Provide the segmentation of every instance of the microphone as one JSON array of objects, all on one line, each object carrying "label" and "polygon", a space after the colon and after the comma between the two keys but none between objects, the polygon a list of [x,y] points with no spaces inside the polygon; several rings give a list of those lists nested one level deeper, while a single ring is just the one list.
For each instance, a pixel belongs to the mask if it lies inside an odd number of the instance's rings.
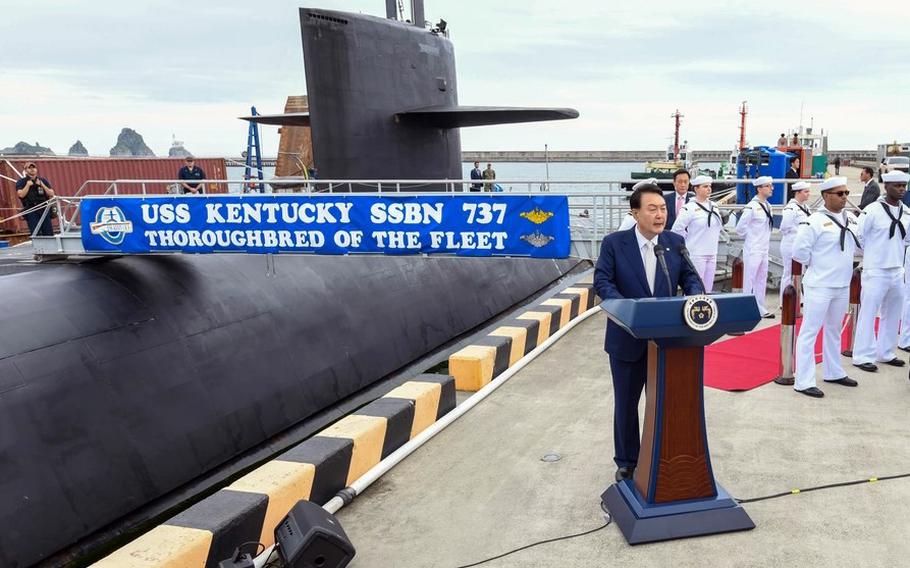
[{"label": "microphone", "polygon": [[667,281],[668,290],[671,296],[676,296],[676,290],[672,289],[671,281],[666,261],[664,256],[666,249],[663,245],[656,244],[654,247],[655,254]]},{"label": "microphone", "polygon": [[[678,251],[685,260],[687,264],[693,271],[697,276],[699,273],[691,259],[688,251],[685,245],[679,245]],[[705,286],[701,279],[701,276],[699,275],[698,281],[702,290],[702,294],[707,294]]]}]

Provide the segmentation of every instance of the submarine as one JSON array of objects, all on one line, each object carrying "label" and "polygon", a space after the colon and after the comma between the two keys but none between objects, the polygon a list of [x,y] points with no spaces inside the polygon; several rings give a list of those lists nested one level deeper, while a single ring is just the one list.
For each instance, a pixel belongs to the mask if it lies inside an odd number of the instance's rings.
[{"label": "submarine", "polygon": [[[6,322],[0,333],[0,567],[81,565],[113,542],[143,529],[187,502],[209,493],[251,466],[296,443],[427,367],[421,365],[488,321],[533,298],[567,276],[590,266],[579,259],[281,255],[269,271],[262,256],[241,254],[89,256],[32,264],[15,248],[0,252],[0,295],[8,300]],[[461,179],[460,127],[576,118],[574,109],[459,106],[453,45],[444,30],[424,26],[422,1],[412,1],[413,24],[395,19],[394,2],[386,2],[387,18],[304,7],[299,11],[310,112],[246,117],[267,124],[311,126],[314,162],[322,177],[334,179]]]}]

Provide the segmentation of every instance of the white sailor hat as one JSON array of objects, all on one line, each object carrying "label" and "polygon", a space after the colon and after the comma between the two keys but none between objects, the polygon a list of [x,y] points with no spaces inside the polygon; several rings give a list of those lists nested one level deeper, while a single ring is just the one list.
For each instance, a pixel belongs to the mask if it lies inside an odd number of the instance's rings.
[{"label": "white sailor hat", "polygon": [[910,174],[904,172],[897,170],[899,171],[892,171],[882,174],[882,179],[884,183],[906,183],[910,182]]},{"label": "white sailor hat", "polygon": [[809,182],[805,182],[801,181],[802,182],[797,182],[792,185],[792,189],[794,192],[798,191],[807,190],[811,188],[811,184]]},{"label": "white sailor hat", "polygon": [[752,181],[753,187],[758,187],[772,184],[772,176],[760,176]]},{"label": "white sailor hat", "polygon": [[694,187],[707,184],[709,185],[713,183],[713,179],[709,176],[705,175],[699,175],[691,180],[691,185]]},{"label": "white sailor hat", "polygon": [[654,177],[642,180],[633,185],[632,190],[636,190],[645,185],[658,185],[658,180]]},{"label": "white sailor hat", "polygon": [[821,192],[823,192],[834,189],[840,187],[846,187],[847,183],[847,177],[830,177],[820,184],[819,188]]}]

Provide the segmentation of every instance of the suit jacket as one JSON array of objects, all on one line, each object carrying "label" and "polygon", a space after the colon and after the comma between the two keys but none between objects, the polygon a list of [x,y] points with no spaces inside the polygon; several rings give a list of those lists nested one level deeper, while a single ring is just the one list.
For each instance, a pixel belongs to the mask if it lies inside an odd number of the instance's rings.
[{"label": "suit jacket", "polygon": [[[475,180],[479,180],[483,179],[482,172],[479,168],[473,168],[470,173],[470,179]],[[476,183],[478,184],[472,184],[472,188],[480,188],[482,184]]]},{"label": "suit jacket", "polygon": [[[603,238],[600,254],[595,267],[594,286],[599,297],[603,299],[666,297],[674,295],[667,287],[666,279],[658,261],[655,277],[655,291],[653,296],[648,287],[643,263],[634,228],[612,233]],[[672,292],[681,286],[686,294],[700,293],[703,289],[699,275],[689,267],[680,254],[678,249],[685,244],[683,236],[665,230],[658,237],[658,243],[667,248],[665,255]],[[623,361],[637,361],[646,353],[647,341],[636,339],[611,320],[607,324],[604,350],[612,356]]]},{"label": "suit jacket", "polygon": [[869,204],[875,202],[880,197],[881,191],[879,185],[873,178],[864,189],[859,206],[861,210]]},{"label": "suit jacket", "polygon": [[[676,219],[675,207],[677,195],[675,191],[664,192],[664,197],[667,207],[667,222],[666,220],[665,230],[669,231],[672,227]],[[684,202],[687,203],[694,197],[694,192],[689,191],[686,194]]]}]

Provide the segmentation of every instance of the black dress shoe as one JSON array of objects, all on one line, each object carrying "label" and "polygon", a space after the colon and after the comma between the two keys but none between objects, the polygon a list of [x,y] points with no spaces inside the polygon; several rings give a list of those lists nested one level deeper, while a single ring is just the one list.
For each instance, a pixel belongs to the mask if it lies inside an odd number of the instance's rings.
[{"label": "black dress shoe", "polygon": [[796,390],[796,392],[806,395],[811,397],[818,398],[824,397],[824,393],[816,387],[811,387],[804,390]]},{"label": "black dress shoe", "polygon": [[839,379],[833,380],[825,380],[826,383],[832,383],[850,387],[855,387],[858,385],[857,381],[852,379],[848,377],[844,377]]},{"label": "black dress shoe", "polygon": [[906,347],[898,347],[898,349],[899,349],[906,352],[910,353],[910,346]]},{"label": "black dress shoe", "polygon": [[763,315],[762,318],[767,319],[775,319],[775,314],[769,312]]},{"label": "black dress shoe", "polygon": [[864,371],[869,372],[877,372],[878,368],[875,364],[866,362],[866,363],[852,365]]},{"label": "black dress shoe", "polygon": [[624,480],[628,480],[632,479],[634,472],[635,468],[631,466],[624,466],[620,467],[616,470],[615,477],[616,482],[620,482]]},{"label": "black dress shoe", "polygon": [[895,358],[889,361],[884,361],[883,364],[884,364],[896,367],[901,367],[905,366],[905,361],[902,361],[904,360],[897,358]]}]

